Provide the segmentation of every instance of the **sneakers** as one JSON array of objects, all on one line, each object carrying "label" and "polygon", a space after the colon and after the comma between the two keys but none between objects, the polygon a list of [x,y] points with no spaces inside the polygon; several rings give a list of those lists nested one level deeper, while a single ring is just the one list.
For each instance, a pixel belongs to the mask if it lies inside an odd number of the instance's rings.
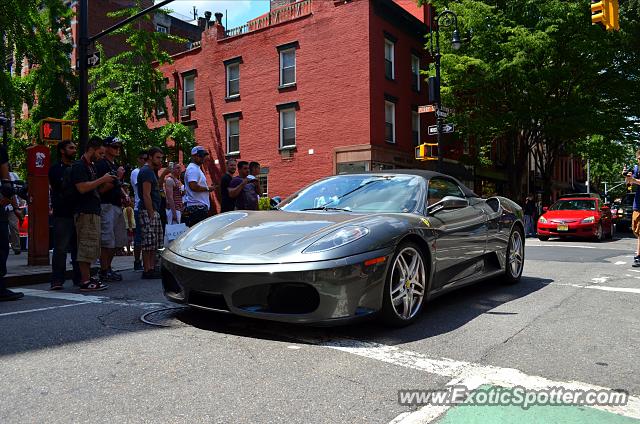
[{"label": "sneakers", "polygon": [[109,270],[105,272],[101,270],[99,273],[99,278],[101,281],[114,282],[118,282],[123,280],[123,276],[119,274],[110,269]]},{"label": "sneakers", "polygon": [[109,287],[108,286],[104,284],[94,277],[93,276],[90,280],[80,285],[80,291],[87,292],[100,291],[104,290]]},{"label": "sneakers", "polygon": [[5,288],[6,289],[0,289],[0,301],[10,301],[17,300],[23,297],[24,295],[23,293],[19,292],[15,292]]},{"label": "sneakers", "polygon": [[61,282],[52,282],[50,288],[50,290],[54,291],[58,290],[62,290],[63,288],[63,283]]},{"label": "sneakers", "polygon": [[633,267],[640,267],[640,256],[635,256],[634,259],[632,266]]},{"label": "sneakers", "polygon": [[160,272],[153,270],[154,271],[143,272],[141,279],[159,279],[162,277],[161,276]]},{"label": "sneakers", "polygon": [[141,261],[134,261],[134,269],[135,271],[139,271],[143,270],[143,266]]}]

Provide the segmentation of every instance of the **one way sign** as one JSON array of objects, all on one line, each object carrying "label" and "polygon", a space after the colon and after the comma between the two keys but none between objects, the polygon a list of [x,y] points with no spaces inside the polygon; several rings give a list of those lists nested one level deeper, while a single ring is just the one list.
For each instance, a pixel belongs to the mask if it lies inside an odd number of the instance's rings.
[{"label": "one way sign", "polygon": [[[442,133],[453,133],[455,129],[454,125],[452,124],[443,124],[442,127]],[[428,127],[428,135],[436,135],[438,132],[438,127],[437,125],[433,125]]]}]

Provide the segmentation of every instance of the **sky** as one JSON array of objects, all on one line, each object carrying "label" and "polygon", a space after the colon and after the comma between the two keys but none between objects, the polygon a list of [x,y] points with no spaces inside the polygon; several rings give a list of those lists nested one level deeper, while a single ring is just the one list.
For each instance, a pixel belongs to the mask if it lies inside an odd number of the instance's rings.
[{"label": "sky", "polygon": [[269,11],[269,0],[210,0],[206,1],[190,0],[176,0],[164,7],[185,16],[178,16],[183,19],[189,18],[193,20],[193,6],[195,6],[198,12],[198,16],[203,17],[206,10],[212,12],[212,20],[214,20],[213,14],[220,12],[224,14],[226,9],[227,14],[222,19],[223,25],[228,19],[227,28],[233,28],[243,25],[248,21]]}]

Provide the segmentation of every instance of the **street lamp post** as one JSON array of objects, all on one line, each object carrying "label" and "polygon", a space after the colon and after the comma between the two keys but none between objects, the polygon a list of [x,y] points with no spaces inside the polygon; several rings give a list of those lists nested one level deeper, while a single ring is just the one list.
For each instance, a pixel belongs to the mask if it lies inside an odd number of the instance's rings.
[{"label": "street lamp post", "polygon": [[[436,87],[434,91],[435,95],[437,122],[437,139],[438,153],[437,172],[443,172],[442,141],[443,119],[441,112],[440,79],[440,66],[441,58],[439,36],[439,32],[440,26],[447,28],[453,26],[454,28],[451,41],[453,50],[458,50],[461,46],[461,41],[458,26],[457,16],[453,11],[446,9],[436,16],[431,22],[430,35],[430,44],[431,56],[435,58],[435,66],[436,70],[435,81]],[[435,48],[433,42],[433,29],[434,25],[436,37]]]}]

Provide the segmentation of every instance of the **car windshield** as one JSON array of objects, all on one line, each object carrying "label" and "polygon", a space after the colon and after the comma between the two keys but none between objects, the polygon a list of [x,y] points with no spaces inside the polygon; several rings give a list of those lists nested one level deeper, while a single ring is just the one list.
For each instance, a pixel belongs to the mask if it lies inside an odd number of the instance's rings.
[{"label": "car windshield", "polygon": [[420,203],[419,198],[424,196],[424,178],[408,175],[341,175],[320,180],[306,187],[289,197],[279,205],[279,209],[290,211],[317,210],[343,210],[353,212],[379,212],[402,213],[415,211]]},{"label": "car windshield", "polygon": [[596,210],[596,204],[595,200],[589,200],[578,199],[574,200],[560,200],[551,206],[548,210]]}]

